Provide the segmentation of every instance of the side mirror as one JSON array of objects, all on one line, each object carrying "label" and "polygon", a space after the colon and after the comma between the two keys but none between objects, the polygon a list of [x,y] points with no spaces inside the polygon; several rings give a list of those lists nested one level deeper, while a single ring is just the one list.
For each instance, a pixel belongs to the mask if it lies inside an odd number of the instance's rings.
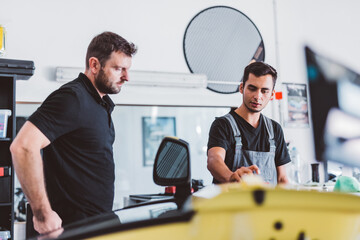
[{"label": "side mirror", "polygon": [[170,137],[165,137],[162,141],[157,152],[154,164],[153,175],[154,182],[159,185],[164,186],[176,186],[176,191],[175,198],[181,201],[183,200],[191,194],[191,190],[190,181],[191,177],[190,168],[190,157],[189,144],[185,141],[178,138]]}]

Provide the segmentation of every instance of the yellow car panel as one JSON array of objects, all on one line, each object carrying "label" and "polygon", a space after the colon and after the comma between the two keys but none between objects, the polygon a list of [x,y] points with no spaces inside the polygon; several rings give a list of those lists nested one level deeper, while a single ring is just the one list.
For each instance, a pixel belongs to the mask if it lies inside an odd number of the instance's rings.
[{"label": "yellow car panel", "polygon": [[180,240],[202,239],[206,240],[229,239],[309,239],[360,239],[360,197],[355,195],[341,193],[310,191],[302,191],[262,186],[247,186],[243,184],[233,183],[210,187],[201,191],[212,191],[209,198],[199,196],[192,196],[186,207],[194,210],[195,214],[189,221],[165,224],[129,230],[98,237],[91,239],[171,239]]}]

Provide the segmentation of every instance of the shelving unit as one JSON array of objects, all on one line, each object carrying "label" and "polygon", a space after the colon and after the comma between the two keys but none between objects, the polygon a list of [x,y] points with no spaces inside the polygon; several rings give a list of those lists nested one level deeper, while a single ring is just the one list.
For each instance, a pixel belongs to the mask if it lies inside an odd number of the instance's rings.
[{"label": "shelving unit", "polygon": [[0,227],[4,228],[11,231],[11,237],[13,240],[13,233],[14,211],[13,203],[14,197],[14,171],[12,165],[11,154],[9,148],[12,141],[15,136],[15,119],[16,114],[15,109],[15,97],[16,75],[0,74],[0,109],[7,109],[11,110],[11,115],[8,120],[6,138],[0,138],[0,167],[11,167],[10,176],[0,177]]},{"label": "shelving unit", "polygon": [[4,176],[0,177],[0,227],[7,230],[10,230],[11,234],[11,239],[14,239],[14,172],[10,150],[10,146],[16,134],[16,110],[15,112],[16,104],[16,80],[28,80],[33,74],[35,69],[33,61],[6,59],[0,58],[0,109],[6,109],[11,110],[11,115],[8,119],[7,124],[7,132],[5,138],[0,138],[0,167],[5,167],[10,169],[8,176]]}]

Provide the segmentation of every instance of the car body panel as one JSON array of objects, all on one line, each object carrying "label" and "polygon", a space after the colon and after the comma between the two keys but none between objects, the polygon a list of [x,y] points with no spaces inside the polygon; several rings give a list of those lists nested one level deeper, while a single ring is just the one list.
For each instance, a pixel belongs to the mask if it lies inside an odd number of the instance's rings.
[{"label": "car body panel", "polygon": [[[152,226],[113,233],[90,239],[183,239],[204,239],[208,240],[225,239],[358,239],[360,235],[360,197],[355,195],[342,193],[284,189],[280,187],[256,186],[247,186],[240,183],[233,183],[210,187],[210,192],[217,188],[218,193],[209,198],[194,196],[185,204],[184,209],[194,209],[195,215],[187,221]],[[200,191],[208,191],[207,187]]]}]

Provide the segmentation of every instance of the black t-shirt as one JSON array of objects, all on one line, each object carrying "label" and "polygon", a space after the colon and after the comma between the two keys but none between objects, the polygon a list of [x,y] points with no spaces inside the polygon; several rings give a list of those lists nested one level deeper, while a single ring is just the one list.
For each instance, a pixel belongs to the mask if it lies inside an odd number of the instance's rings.
[{"label": "black t-shirt", "polygon": [[[269,138],[263,118],[260,117],[259,127],[255,128],[244,119],[232,110],[230,113],[234,118],[239,128],[241,134],[243,149],[248,150],[264,152],[270,152],[270,147]],[[228,120],[224,116],[222,117],[216,118],[211,127],[209,133],[208,150],[213,147],[220,147],[226,149],[225,161],[226,165],[231,169],[234,161],[235,149],[235,140],[233,131]],[[281,126],[273,120],[272,121],[274,132],[274,138],[276,147],[275,158],[275,166],[281,166],[291,161],[287,150],[286,144]]]},{"label": "black t-shirt", "polygon": [[79,77],[73,81],[66,84],[52,93],[29,119],[52,143],[43,149],[44,169],[46,188],[51,205],[63,220],[64,225],[67,219],[74,221],[72,209],[78,211],[79,218],[112,211],[114,192],[114,181],[115,177],[114,170],[113,150],[112,146],[115,138],[114,128],[111,116],[114,104],[106,94],[102,99],[85,74],[80,73]]}]

